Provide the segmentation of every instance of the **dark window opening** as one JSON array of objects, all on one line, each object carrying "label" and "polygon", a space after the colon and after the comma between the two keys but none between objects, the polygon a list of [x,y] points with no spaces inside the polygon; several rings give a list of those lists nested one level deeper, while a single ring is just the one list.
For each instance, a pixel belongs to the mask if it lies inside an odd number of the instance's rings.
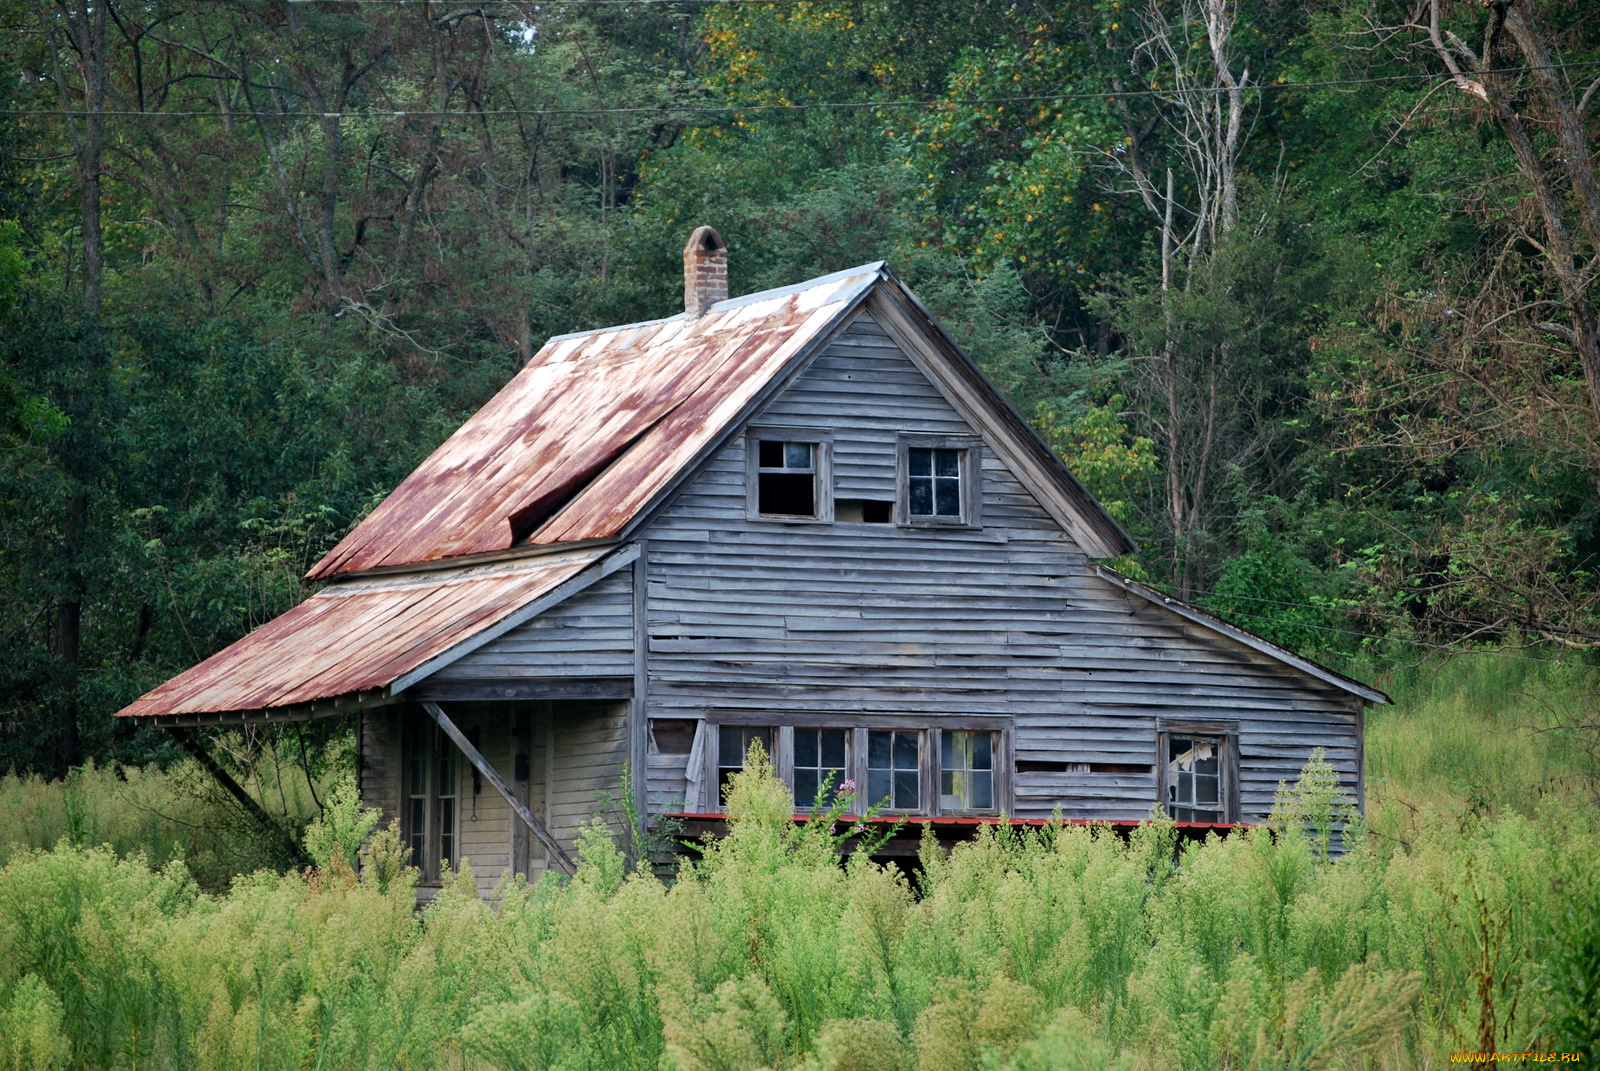
[{"label": "dark window opening", "polygon": [[[793,738],[793,777],[794,799],[797,809],[830,806],[839,793],[847,774],[847,730],[795,728]],[[818,799],[825,789],[827,794]]]},{"label": "dark window opening", "polygon": [[1175,821],[1222,822],[1221,778],[1220,741],[1215,738],[1173,736],[1168,739],[1167,796],[1168,810]]},{"label": "dark window opening", "polygon": [[758,444],[758,472],[757,479],[758,513],[765,515],[815,518],[817,514],[816,491],[816,444],[762,440]]},{"label": "dark window opening", "polygon": [[1146,764],[1104,763],[1090,763],[1088,772],[1110,774],[1147,775],[1151,772],[1151,767]]},{"label": "dark window opening", "polygon": [[457,829],[459,820],[457,767],[454,746],[432,722],[418,718],[409,721],[405,728],[403,766],[405,783],[402,818],[405,826],[406,841],[412,852],[412,864],[420,868],[424,881],[438,881],[441,867],[453,870],[457,863]]},{"label": "dark window opening", "polygon": [[911,517],[927,517],[957,520],[962,516],[961,501],[961,460],[962,450],[937,448],[908,448],[908,512]]},{"label": "dark window opening", "polygon": [[725,790],[734,775],[743,769],[752,742],[759,742],[770,761],[772,753],[772,729],[767,727],[723,726],[719,728],[718,769],[718,798],[723,800]]},{"label": "dark window opening", "polygon": [[868,732],[868,789],[866,803],[871,806],[886,805],[890,810],[909,811],[920,808],[920,776],[921,732],[899,730],[874,730]]},{"label": "dark window opening", "polygon": [[852,523],[887,524],[891,522],[892,514],[892,505],[891,501],[858,499],[840,499],[835,501],[835,520],[839,522]]},{"label": "dark window opening", "polygon": [[651,719],[652,738],[658,754],[667,755],[688,755],[691,751],[698,724],[695,719]]},{"label": "dark window opening", "polygon": [[1063,762],[1032,760],[1018,760],[1015,765],[1016,771],[1020,773],[1065,773],[1069,771],[1070,764]]}]

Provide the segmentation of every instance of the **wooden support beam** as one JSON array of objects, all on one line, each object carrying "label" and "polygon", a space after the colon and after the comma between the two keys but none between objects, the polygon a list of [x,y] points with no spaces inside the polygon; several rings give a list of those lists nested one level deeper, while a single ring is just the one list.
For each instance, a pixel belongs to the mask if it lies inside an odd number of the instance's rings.
[{"label": "wooden support beam", "polygon": [[497,790],[532,833],[547,849],[556,865],[571,877],[577,868],[559,843],[549,831],[533,814],[523,801],[518,799],[504,780],[472,744],[436,702],[425,701],[420,704],[485,779]]},{"label": "wooden support beam", "polygon": [[195,736],[192,729],[168,726],[168,731],[187,752],[220,784],[263,829],[281,840],[298,868],[314,867],[314,862],[289,830],[271,816],[215,759]]}]

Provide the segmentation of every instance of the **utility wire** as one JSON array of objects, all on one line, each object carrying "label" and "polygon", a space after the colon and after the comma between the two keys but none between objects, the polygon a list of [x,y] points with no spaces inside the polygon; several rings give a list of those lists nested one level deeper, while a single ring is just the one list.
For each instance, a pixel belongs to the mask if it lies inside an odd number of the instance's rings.
[{"label": "utility wire", "polygon": [[[901,108],[938,109],[959,106],[999,105],[1094,100],[1163,98],[1178,95],[1220,95],[1229,91],[1224,87],[1179,89],[1098,90],[981,98],[936,98],[924,100],[787,102],[781,103],[673,104],[621,107],[578,107],[439,111],[431,109],[375,110],[328,112],[305,110],[272,110],[262,117],[323,119],[388,117],[407,118],[550,115],[699,114],[737,114],[747,112],[796,112],[814,110],[855,110]],[[1247,87],[1247,91],[1318,89],[1422,81],[1446,82],[1454,76],[1424,71],[1375,77],[1294,82],[1269,82]],[[248,109],[159,111],[128,109],[105,109],[97,113],[103,117],[186,118],[240,118],[252,116]],[[1472,76],[1530,73],[1536,71],[1600,67],[1600,59],[1559,65],[1525,65],[1470,72]],[[87,118],[86,110],[47,108],[38,109],[0,108],[0,115]],[[723,0],[694,0],[698,2],[727,2]]]}]

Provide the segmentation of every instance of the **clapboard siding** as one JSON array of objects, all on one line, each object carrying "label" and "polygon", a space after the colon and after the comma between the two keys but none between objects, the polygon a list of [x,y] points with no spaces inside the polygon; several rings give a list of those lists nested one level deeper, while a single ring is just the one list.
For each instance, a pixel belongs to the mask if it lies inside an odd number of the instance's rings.
[{"label": "clapboard siding", "polygon": [[[501,881],[510,865],[512,811],[504,798],[481,776],[475,778],[475,771],[465,757],[457,756],[459,787],[459,858],[469,866],[481,894],[488,895]],[[469,738],[475,741],[484,758],[504,777],[510,778],[513,768],[511,727],[514,708],[507,704],[473,703],[454,705],[451,710],[452,718]]]},{"label": "clapboard siding", "polygon": [[626,567],[436,672],[429,682],[501,681],[541,677],[631,676],[634,671],[633,570]]},{"label": "clapboard siding", "polygon": [[381,809],[381,828],[398,818],[401,773],[400,736],[395,708],[362,711],[359,721],[358,789],[364,805]]},{"label": "clapboard siding", "polygon": [[[1313,747],[1322,746],[1352,792],[1359,764],[1358,699],[1111,586],[991,449],[982,450],[982,529],[960,530],[853,524],[820,525],[746,520],[744,439],[736,437],[705,465],[645,532],[648,704],[651,717],[716,717],[719,711],[771,711],[775,725],[788,713],[901,716],[910,727],[942,714],[1011,717],[1015,758],[1042,762],[1144,764],[1149,774],[1028,772],[1013,781],[1013,814],[1130,820],[1145,817],[1156,802],[1157,730],[1161,719],[1224,720],[1238,724],[1242,818],[1263,818],[1281,779],[1293,780]],[[761,426],[821,427],[831,431],[835,498],[893,498],[897,432],[971,437],[975,432],[879,326],[863,315],[754,419]],[[650,756],[647,774],[650,807],[674,806],[686,787],[682,756]]]},{"label": "clapboard siding", "polygon": [[549,830],[575,858],[577,835],[582,824],[594,816],[603,797],[615,800],[621,792],[623,767],[628,757],[628,703],[607,703],[553,702],[553,754],[550,761]]}]

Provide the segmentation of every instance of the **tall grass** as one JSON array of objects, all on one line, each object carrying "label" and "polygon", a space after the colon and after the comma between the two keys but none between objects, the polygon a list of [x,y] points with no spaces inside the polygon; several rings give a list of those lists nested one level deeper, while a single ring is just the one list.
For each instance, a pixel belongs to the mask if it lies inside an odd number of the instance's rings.
[{"label": "tall grass", "polygon": [[1585,961],[1571,957],[1563,919],[1591,919],[1600,823],[1593,809],[1552,795],[1527,816],[1513,811],[1420,828],[1405,847],[1366,841],[1333,863],[1293,817],[1322,807],[1313,788],[1284,797],[1279,828],[1176,850],[1171,826],[1147,825],[1126,842],[1101,829],[993,830],[947,854],[926,841],[920,885],[857,856],[841,867],[828,829],[793,825],[785,787],[761,766],[735,780],[729,835],[669,886],[645,868],[630,869],[602,826],[586,831],[576,879],[504,885],[494,905],[484,905],[465,871],[419,916],[397,832],[379,831],[350,866],[365,820],[352,793],[341,793],[311,839],[322,856],[312,874],[259,873],[208,896],[179,864],[157,869],[108,849],[70,846],[16,853],[0,873],[0,1067],[296,1068],[437,1067],[869,1071],[1031,1071],[1052,1068],[1438,1067],[1453,1049],[1573,1050],[1591,1040],[1558,1034],[1581,1028]]},{"label": "tall grass", "polygon": [[[90,763],[63,780],[8,774],[0,778],[0,864],[19,853],[61,845],[106,847],[119,856],[138,855],[156,869],[179,861],[204,890],[221,892],[237,875],[286,864],[284,841],[265,834],[202,768],[189,759],[167,767],[98,767]],[[318,814],[328,784],[309,785],[301,771],[286,773],[264,756],[257,761],[264,769],[240,775],[248,792],[288,830],[295,834]]]}]

